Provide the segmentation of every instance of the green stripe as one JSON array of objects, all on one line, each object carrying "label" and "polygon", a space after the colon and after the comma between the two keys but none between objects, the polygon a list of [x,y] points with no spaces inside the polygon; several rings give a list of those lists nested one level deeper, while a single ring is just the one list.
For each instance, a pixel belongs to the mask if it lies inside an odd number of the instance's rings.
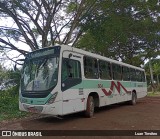
[{"label": "green stripe", "polygon": [[34,105],[42,105],[46,104],[49,98],[51,98],[52,94],[49,94],[47,97],[43,98],[28,98],[20,96],[20,100],[22,103]]},{"label": "green stripe", "polygon": [[[77,85],[72,87],[71,89],[77,89],[81,88],[88,89],[96,89],[98,88],[98,84],[103,84],[103,88],[110,88],[111,84],[111,81],[94,80],[84,80],[79,84]],[[147,87],[147,84],[142,82],[143,83],[137,82],[133,82],[127,81],[129,82],[124,81],[120,81],[120,82],[125,88],[136,87],[141,87],[139,86],[143,87]],[[116,82],[118,81],[113,81]]]},{"label": "green stripe", "polygon": [[[77,89],[81,88],[88,89],[96,89],[98,88],[98,84],[103,84],[103,88],[110,88],[111,84],[111,81],[94,80],[83,80],[81,83],[75,86],[74,86],[71,88],[69,89]],[[34,105],[42,105],[46,104],[49,99],[50,97],[51,99],[52,94],[49,94],[47,97],[43,98],[28,98],[20,96],[20,99],[22,103],[24,103]],[[135,87],[147,87],[147,84],[146,83],[132,82],[120,81],[122,85],[126,88],[130,88],[130,87],[134,88]],[[116,80],[115,82],[117,82]]]}]

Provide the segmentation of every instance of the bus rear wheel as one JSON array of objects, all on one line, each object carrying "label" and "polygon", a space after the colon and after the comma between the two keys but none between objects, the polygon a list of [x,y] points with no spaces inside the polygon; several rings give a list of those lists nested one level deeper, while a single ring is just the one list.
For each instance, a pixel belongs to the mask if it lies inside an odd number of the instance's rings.
[{"label": "bus rear wheel", "polygon": [[89,96],[87,100],[87,106],[86,107],[85,116],[89,118],[93,117],[94,113],[94,100],[92,96]]},{"label": "bus rear wheel", "polygon": [[137,99],[136,93],[134,91],[132,94],[132,98],[130,102],[131,105],[136,105]]}]

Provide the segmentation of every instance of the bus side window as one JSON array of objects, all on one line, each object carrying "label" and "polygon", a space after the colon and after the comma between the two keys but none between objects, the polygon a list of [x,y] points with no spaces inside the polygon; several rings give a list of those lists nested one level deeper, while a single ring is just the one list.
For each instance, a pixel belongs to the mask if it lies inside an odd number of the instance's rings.
[{"label": "bus side window", "polygon": [[130,81],[130,69],[127,67],[123,66],[122,69],[122,77],[124,81]]},{"label": "bus side window", "polygon": [[122,72],[121,68],[122,68],[120,65],[116,64],[112,64],[112,69],[113,79],[116,80],[122,80]]},{"label": "bus side window", "polygon": [[134,69],[130,69],[130,73],[131,81],[136,81],[136,70]]},{"label": "bus side window", "polygon": [[111,64],[105,61],[99,60],[99,66],[100,74],[100,78],[103,79],[111,80],[112,79],[111,74]]},{"label": "bus side window", "polygon": [[98,64],[97,59],[89,57],[84,56],[84,74],[86,78],[95,79],[99,78],[98,77]]}]

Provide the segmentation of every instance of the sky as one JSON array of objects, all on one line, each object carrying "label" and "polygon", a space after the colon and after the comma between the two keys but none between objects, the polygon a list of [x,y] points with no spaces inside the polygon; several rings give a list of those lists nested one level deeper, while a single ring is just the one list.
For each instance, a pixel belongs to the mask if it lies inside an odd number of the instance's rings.
[{"label": "sky", "polygon": [[[3,56],[1,53],[0,57],[0,61],[2,65],[3,66],[8,69],[12,69],[14,66],[14,61],[13,63],[10,59],[9,61],[5,54]],[[14,50],[6,52],[7,56],[10,58],[15,60],[20,59],[24,59],[24,56],[20,55],[20,53]],[[0,26],[11,27],[17,28],[13,21],[9,18],[4,19],[0,18]],[[30,49],[26,44],[21,42],[17,42],[13,40],[10,40],[14,45],[21,49],[28,51],[30,51]],[[5,39],[4,37],[3,39]]]}]

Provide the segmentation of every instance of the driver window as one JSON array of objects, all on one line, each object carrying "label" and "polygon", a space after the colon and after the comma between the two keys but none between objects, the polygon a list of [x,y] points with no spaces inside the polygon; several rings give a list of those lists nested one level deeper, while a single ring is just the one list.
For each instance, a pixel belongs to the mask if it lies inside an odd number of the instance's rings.
[{"label": "driver window", "polygon": [[73,79],[77,78],[81,78],[81,71],[80,62],[78,61],[66,58],[63,58],[62,63],[62,82],[66,80],[66,79],[70,79],[75,78]]}]

